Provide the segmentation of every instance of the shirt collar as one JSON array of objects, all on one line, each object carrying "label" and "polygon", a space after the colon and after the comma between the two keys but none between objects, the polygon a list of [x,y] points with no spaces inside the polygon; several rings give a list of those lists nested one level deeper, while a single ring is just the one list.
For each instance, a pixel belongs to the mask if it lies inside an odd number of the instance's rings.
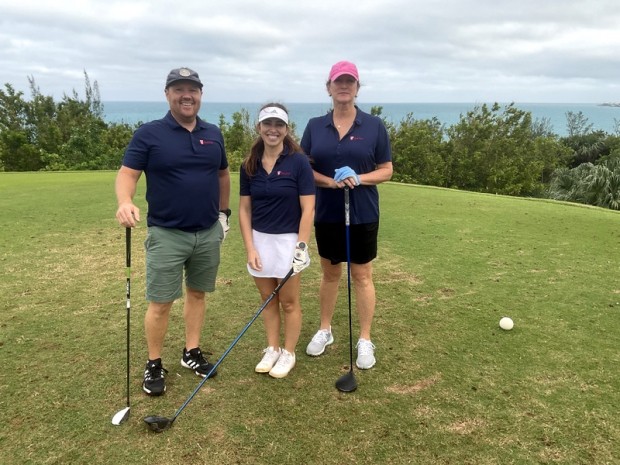
[{"label": "shirt collar", "polygon": [[[326,127],[330,126],[335,127],[333,124],[333,108],[331,111],[326,114],[323,118],[324,120],[324,124]],[[355,125],[361,125],[362,123],[362,116],[363,112],[361,111],[357,105],[355,105],[356,113],[354,120]]]},{"label": "shirt collar", "polygon": [[[172,115],[171,111],[169,109],[168,111],[165,117],[164,116],[164,121],[172,127],[174,128],[177,127],[182,127],[175,119]],[[198,129],[204,129],[207,127],[207,123],[204,121],[198,116],[196,116],[196,125],[194,129],[194,131]]]},{"label": "shirt collar", "polygon": [[[276,160],[276,164],[277,163],[281,160],[281,158],[289,154],[289,147],[286,145],[284,145],[282,152],[281,152]],[[262,154],[261,157],[262,159]]]}]

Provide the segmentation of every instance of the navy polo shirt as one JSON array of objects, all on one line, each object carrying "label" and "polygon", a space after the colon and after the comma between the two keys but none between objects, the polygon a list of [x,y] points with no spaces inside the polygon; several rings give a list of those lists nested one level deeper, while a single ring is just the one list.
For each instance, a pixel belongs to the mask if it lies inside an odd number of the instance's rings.
[{"label": "navy polo shirt", "polygon": [[301,216],[300,196],[315,194],[315,186],[313,172],[307,157],[303,154],[297,153],[289,154],[286,148],[277,160],[272,171],[268,175],[260,163],[257,173],[251,177],[247,175],[244,165],[240,170],[240,196],[251,196],[252,229],[260,232],[271,234],[298,233]]},{"label": "navy polo shirt", "polygon": [[123,165],[136,170],[144,171],[146,178],[146,199],[148,203],[147,225],[180,229],[184,231],[193,232],[209,228],[218,220],[219,206],[219,171],[228,167],[222,134],[218,127],[197,118],[196,126],[191,133],[180,125],[169,111],[163,119],[152,121],[139,127],[134,134],[125,152]]},{"label": "navy polo shirt", "polygon": [[[333,121],[333,111],[323,116],[310,119],[305,129],[301,142],[301,146],[309,157],[314,170],[333,179],[336,169],[345,166],[351,167],[358,175],[374,171],[378,164],[389,162],[392,158],[389,137],[381,118],[364,112],[356,107],[357,111],[356,117],[350,130],[341,140]],[[374,223],[379,221],[379,198],[377,186],[356,186],[350,193],[350,224]],[[345,221],[344,210],[344,189],[317,188],[315,223],[340,223]]]}]

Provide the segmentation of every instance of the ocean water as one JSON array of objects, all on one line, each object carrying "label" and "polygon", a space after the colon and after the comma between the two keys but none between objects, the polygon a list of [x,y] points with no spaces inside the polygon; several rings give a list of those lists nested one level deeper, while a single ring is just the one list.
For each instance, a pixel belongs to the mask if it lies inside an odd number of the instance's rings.
[{"label": "ocean water", "polygon": [[[517,108],[531,113],[534,119],[547,120],[555,133],[562,136],[567,134],[567,123],[566,114],[582,112],[594,129],[614,133],[616,126],[616,120],[620,121],[620,107],[581,103],[514,103]],[[370,103],[358,102],[358,106],[369,113],[372,106],[382,106],[382,115],[390,121],[397,124],[411,113],[415,119],[430,119],[434,117],[447,126],[453,125],[459,121],[460,115],[465,114],[481,103]],[[103,103],[104,109],[104,119],[109,122],[123,122],[131,124],[162,118],[168,110],[167,101],[151,102],[108,101]],[[239,103],[211,102],[203,100],[199,116],[210,123],[218,124],[221,115],[230,123],[233,113],[245,109],[249,111],[251,119],[255,118],[262,103]],[[323,103],[286,103],[291,119],[296,124],[298,136],[302,133],[309,119],[324,114],[330,110],[330,102]]]}]

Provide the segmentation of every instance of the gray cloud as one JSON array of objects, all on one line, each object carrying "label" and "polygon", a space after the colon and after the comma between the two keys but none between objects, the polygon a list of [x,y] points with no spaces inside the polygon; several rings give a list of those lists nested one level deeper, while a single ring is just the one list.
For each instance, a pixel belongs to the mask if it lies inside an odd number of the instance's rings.
[{"label": "gray cloud", "polygon": [[103,100],[162,100],[164,78],[171,67],[191,66],[199,72],[205,83],[205,99],[212,101],[327,101],[324,85],[330,65],[341,58],[357,62],[363,84],[359,101],[374,102],[456,101],[577,102],[620,101],[616,76],[620,63],[620,30],[620,10],[615,0],[570,1],[412,0],[358,0],[298,2],[275,0],[266,3],[234,0],[214,4],[192,0],[183,2],[138,0],[131,2],[95,0],[52,4],[47,2],[26,0],[19,3],[0,0],[0,65],[2,80],[29,95],[27,77],[32,75],[43,93],[60,97],[74,89],[82,93],[84,69],[98,83]]}]

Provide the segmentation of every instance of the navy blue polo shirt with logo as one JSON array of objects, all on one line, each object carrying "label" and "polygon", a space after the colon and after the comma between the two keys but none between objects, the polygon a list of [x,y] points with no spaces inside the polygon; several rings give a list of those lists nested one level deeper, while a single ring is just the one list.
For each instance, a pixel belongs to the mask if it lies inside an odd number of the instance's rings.
[{"label": "navy blue polo shirt with logo", "polygon": [[[389,137],[382,120],[378,117],[364,112],[356,107],[357,113],[353,125],[347,134],[341,140],[337,130],[333,123],[333,111],[320,117],[310,119],[305,129],[301,142],[301,146],[309,157],[314,170],[333,179],[336,169],[345,166],[351,167],[358,175],[374,171],[378,164],[390,162],[392,158]],[[350,224],[363,224],[379,222],[379,198],[377,186],[359,186],[350,191]],[[315,223],[340,223],[345,221],[344,212],[344,189],[336,189],[317,187]]]},{"label": "navy blue polo shirt with logo", "polygon": [[176,122],[169,110],[164,118],[146,123],[136,130],[124,154],[123,165],[133,169],[143,171],[146,176],[146,199],[148,203],[147,225],[179,229],[190,232],[209,228],[218,220],[219,206],[219,171],[228,167],[222,134],[218,127],[197,118],[196,126],[191,133]]},{"label": "navy blue polo shirt with logo", "polygon": [[301,216],[300,196],[315,194],[315,186],[312,168],[305,154],[295,153],[289,154],[286,148],[277,160],[272,171],[268,175],[260,163],[257,173],[251,177],[247,175],[243,165],[240,170],[240,196],[251,196],[252,229],[263,233],[272,234],[298,233]]}]

